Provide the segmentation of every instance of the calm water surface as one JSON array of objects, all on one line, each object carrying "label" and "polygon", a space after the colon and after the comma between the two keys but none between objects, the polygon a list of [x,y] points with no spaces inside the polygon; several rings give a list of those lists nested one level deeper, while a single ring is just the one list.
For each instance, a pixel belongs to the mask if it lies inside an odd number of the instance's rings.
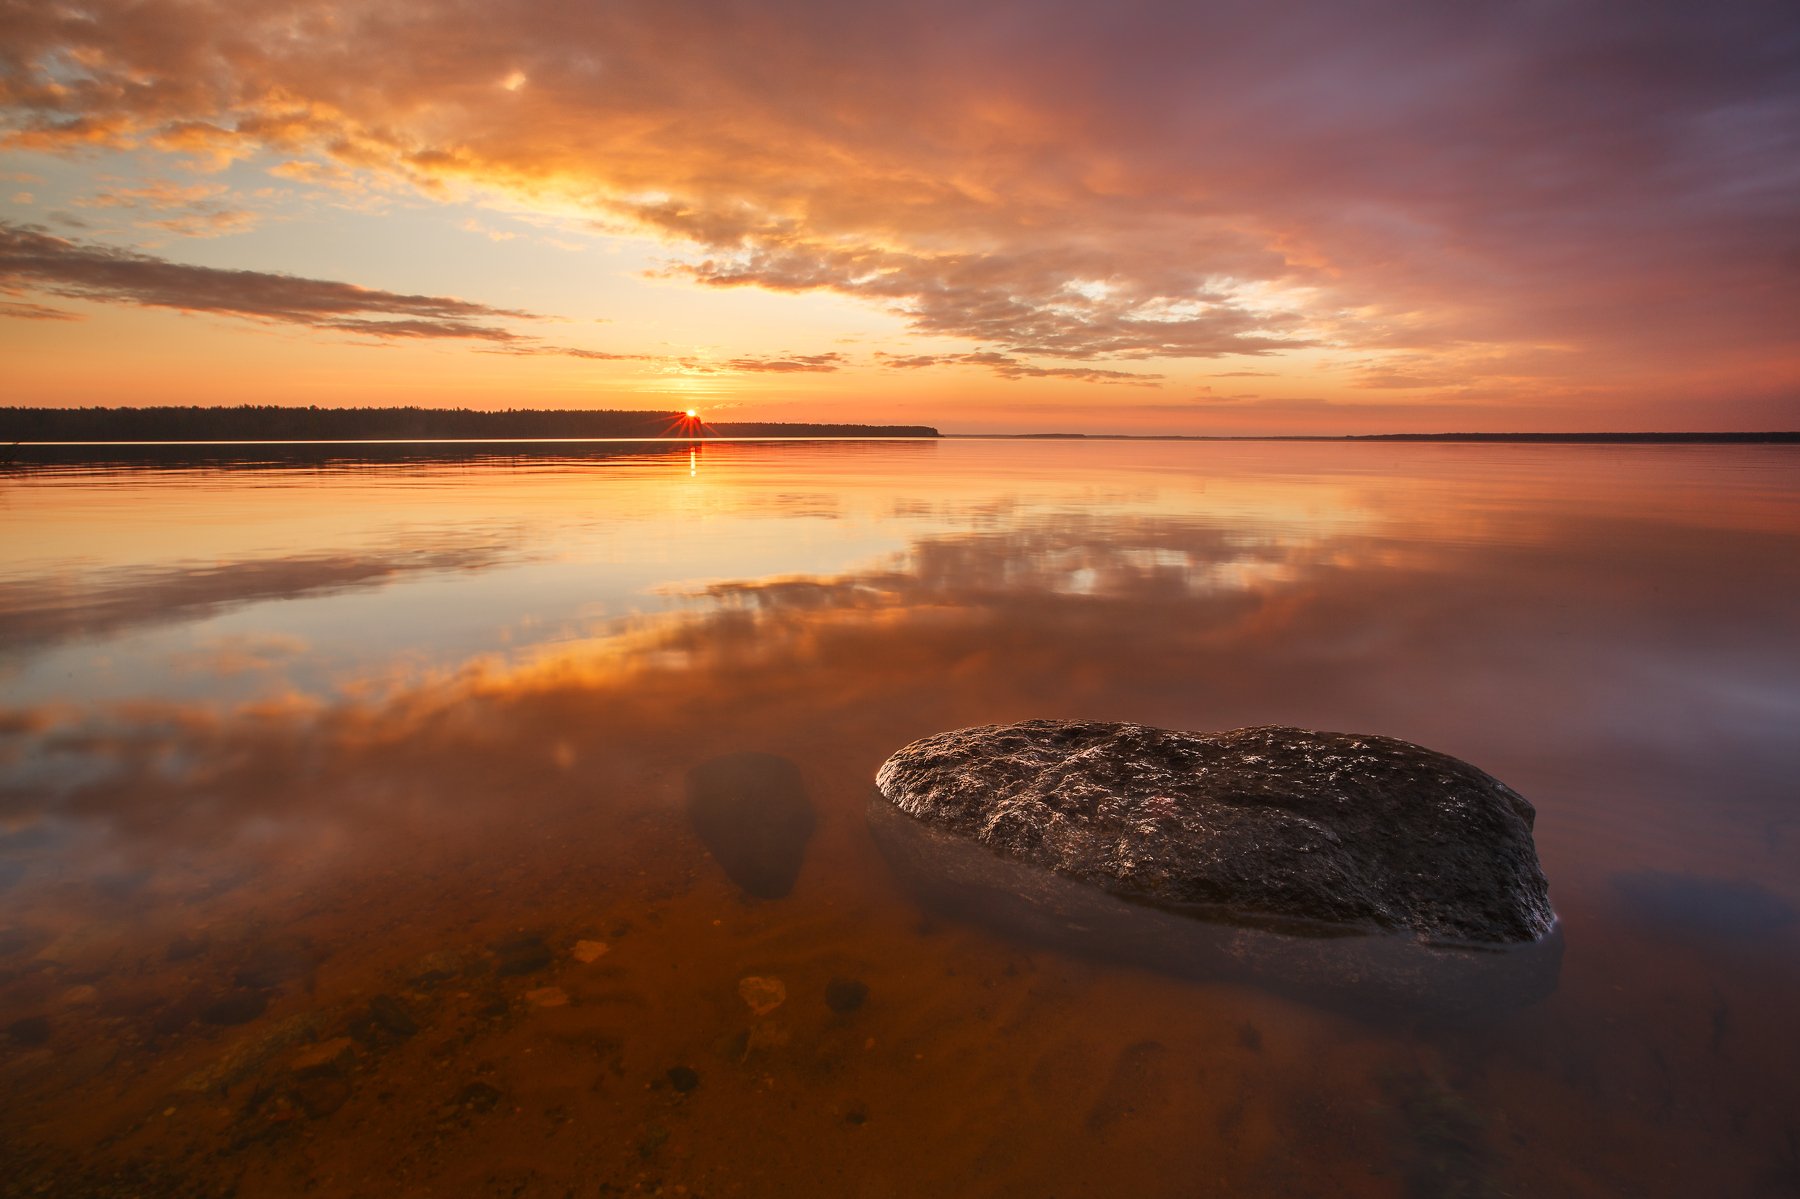
[{"label": "calm water surface", "polygon": [[[216,466],[12,467],[0,489],[0,1195],[941,1195],[1763,1196],[1800,1194],[1800,460],[1790,448],[914,442],[705,447],[556,457]],[[1472,760],[1536,803],[1538,846],[1568,941],[1558,990],[1506,1017],[1454,1024],[1359,1017],[1262,992],[1074,958],[922,909],[887,870],[862,816],[875,768],[903,743],[942,729],[1048,715],[1209,730],[1270,723],[1399,736]],[[743,749],[796,762],[819,817],[797,884],[785,899],[747,897],[704,850],[683,812],[683,778],[698,762]]]}]

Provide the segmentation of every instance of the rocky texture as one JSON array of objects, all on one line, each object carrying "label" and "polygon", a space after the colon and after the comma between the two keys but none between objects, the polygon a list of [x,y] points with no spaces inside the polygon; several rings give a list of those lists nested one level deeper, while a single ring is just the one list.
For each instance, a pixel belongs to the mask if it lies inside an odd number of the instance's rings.
[{"label": "rocky texture", "polygon": [[741,752],[710,759],[689,771],[686,781],[688,815],[699,838],[732,881],[752,896],[769,899],[786,897],[796,882],[816,818],[797,765],[787,759],[766,753]]},{"label": "rocky texture", "polygon": [[1120,724],[1034,721],[943,733],[908,745],[881,767],[870,817],[879,842],[901,872],[962,910],[1026,931],[1189,974],[1240,974],[1305,990],[1425,999],[1447,996],[1449,1007],[1528,1000],[1553,990],[1561,943],[1531,836],[1534,809],[1515,792],[1467,763],[1394,739],[1265,727],[1206,735]]}]

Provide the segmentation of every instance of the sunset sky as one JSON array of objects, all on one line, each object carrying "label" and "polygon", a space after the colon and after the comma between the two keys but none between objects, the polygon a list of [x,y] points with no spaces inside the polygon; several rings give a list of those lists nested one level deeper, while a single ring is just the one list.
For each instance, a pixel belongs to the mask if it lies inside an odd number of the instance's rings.
[{"label": "sunset sky", "polygon": [[1230,434],[1472,430],[1794,429],[1800,418],[1800,6],[1778,3],[946,3],[328,0],[0,0],[0,404],[192,403],[698,409],[713,419],[928,423],[950,432],[1059,430]]}]

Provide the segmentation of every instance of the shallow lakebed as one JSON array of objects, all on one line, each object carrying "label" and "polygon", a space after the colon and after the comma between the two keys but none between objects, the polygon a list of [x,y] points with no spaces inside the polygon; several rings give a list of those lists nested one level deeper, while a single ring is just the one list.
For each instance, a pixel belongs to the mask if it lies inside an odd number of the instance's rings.
[{"label": "shallow lakebed", "polygon": [[[1791,447],[969,442],[596,447],[516,455],[10,466],[0,480],[0,1027],[0,1195],[692,1195],[1787,1195],[1800,1188],[1800,805],[1800,473]],[[1062,952],[918,905],[871,839],[865,815],[877,767],[902,744],[945,729],[1044,717],[1123,721],[1199,731],[1277,724],[1406,738],[1475,763],[1537,806],[1536,845],[1567,940],[1554,994],[1491,1020],[1392,1017]],[[741,752],[793,762],[817,817],[787,893],[747,893],[707,850],[685,802],[693,768]]]}]

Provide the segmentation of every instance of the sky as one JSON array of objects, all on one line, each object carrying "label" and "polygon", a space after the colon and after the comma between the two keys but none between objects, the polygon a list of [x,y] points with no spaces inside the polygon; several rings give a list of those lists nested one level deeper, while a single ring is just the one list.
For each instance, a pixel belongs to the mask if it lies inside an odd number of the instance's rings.
[{"label": "sky", "polygon": [[866,3],[831,0],[0,0],[0,405],[275,404],[697,409],[708,419],[930,423],[949,433],[1064,431],[1192,434],[1800,429],[1800,6],[1757,2],[1196,3],[1192,0]]}]

